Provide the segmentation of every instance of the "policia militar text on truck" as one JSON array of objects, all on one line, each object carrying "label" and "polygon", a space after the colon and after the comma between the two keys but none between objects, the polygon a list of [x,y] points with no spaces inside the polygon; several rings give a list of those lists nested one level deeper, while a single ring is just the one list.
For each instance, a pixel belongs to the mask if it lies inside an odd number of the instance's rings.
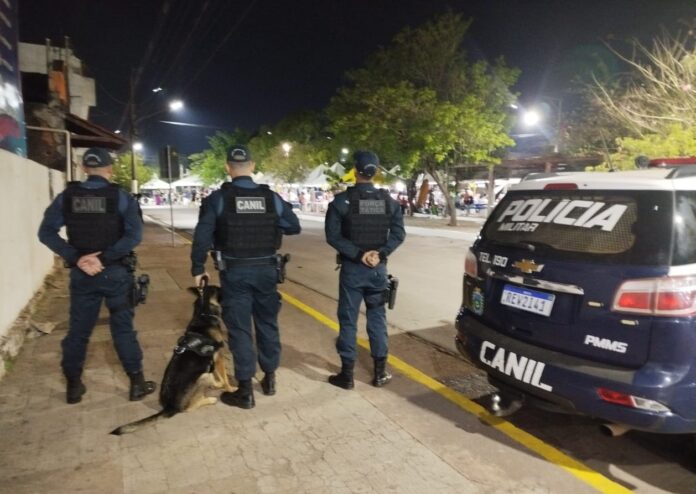
[{"label": "policia militar text on truck", "polygon": [[514,411],[525,401],[548,408],[590,415],[607,423],[606,431],[615,434],[632,428],[661,433],[696,433],[696,199],[696,165],[673,168],[653,168],[628,172],[551,174],[524,181],[512,188],[493,211],[466,256],[462,306],[456,319],[458,349],[483,369],[499,392],[492,397],[492,411],[502,414]]}]

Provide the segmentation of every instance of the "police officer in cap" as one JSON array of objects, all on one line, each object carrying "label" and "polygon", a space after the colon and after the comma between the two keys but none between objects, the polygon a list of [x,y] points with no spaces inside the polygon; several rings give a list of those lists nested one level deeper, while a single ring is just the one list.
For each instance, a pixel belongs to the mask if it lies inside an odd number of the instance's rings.
[{"label": "police officer in cap", "polygon": [[[142,365],[143,356],[133,324],[134,310],[130,298],[133,280],[124,260],[142,240],[142,220],[137,200],[108,180],[112,175],[112,159],[105,149],[91,148],[84,153],[82,165],[88,180],[81,182],[70,182],[65,191],[58,195],[45,212],[38,234],[40,241],[61,257],[70,268],[70,317],[68,333],[62,341],[62,369],[67,381],[67,403],[79,403],[87,389],[81,380],[89,339],[97,320],[103,299],[110,313],[109,321],[112,338],[119,358],[130,379],[129,397],[131,401],[139,400],[156,389],[155,383],[144,379]],[[67,231],[67,243],[58,233],[64,225]]]},{"label": "police officer in cap", "polygon": [[391,375],[386,368],[388,349],[385,302],[385,292],[388,282],[386,263],[388,256],[406,239],[402,213],[399,204],[391,198],[387,190],[374,188],[372,180],[379,166],[378,156],[371,151],[357,151],[353,156],[356,180],[356,185],[335,196],[327,211],[325,223],[325,231],[327,242],[338,251],[341,263],[339,286],[338,316],[340,328],[336,346],[342,365],[340,373],[329,377],[329,383],[347,390],[354,388],[353,371],[357,354],[356,349],[357,322],[361,303],[366,302],[367,329],[374,366],[373,386],[382,387],[390,381]]},{"label": "police officer in cap", "polygon": [[232,181],[224,184],[221,189],[210,194],[202,203],[192,245],[191,257],[194,280],[197,287],[205,273],[206,256],[212,245],[218,257],[222,292],[223,319],[228,330],[229,344],[233,356],[235,375],[239,385],[237,391],[221,393],[221,401],[227,405],[250,409],[256,406],[251,381],[256,372],[256,355],[252,330],[252,317],[254,322],[259,365],[264,374],[261,384],[264,395],[274,395],[276,390],[275,372],[279,365],[281,348],[277,318],[280,307],[280,296],[277,291],[278,271],[276,252],[280,247],[283,234],[292,235],[300,233],[300,224],[290,205],[266,185],[256,184],[251,177],[255,164],[247,147],[242,144],[228,148],[226,170]]}]

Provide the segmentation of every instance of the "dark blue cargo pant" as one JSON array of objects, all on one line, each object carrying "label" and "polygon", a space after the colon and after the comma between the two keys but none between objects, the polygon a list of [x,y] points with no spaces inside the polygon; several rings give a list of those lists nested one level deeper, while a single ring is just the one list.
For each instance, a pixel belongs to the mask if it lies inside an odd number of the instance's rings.
[{"label": "dark blue cargo pant", "polygon": [[70,318],[68,334],[62,341],[62,360],[61,365],[66,378],[78,377],[82,374],[89,340],[98,318],[103,300],[110,312],[110,329],[116,351],[124,369],[128,373],[142,372],[142,353],[133,324],[134,312],[129,303],[129,295],[132,285],[132,276],[124,266],[113,265],[105,267],[103,271],[95,276],[89,276],[76,267],[72,269],[70,275]]},{"label": "dark blue cargo pant", "polygon": [[277,290],[277,271],[275,265],[263,265],[261,266],[233,266],[221,272],[223,319],[228,330],[230,348],[233,356],[235,377],[238,381],[251,379],[256,374],[256,352],[254,348],[254,336],[252,332],[252,319],[254,324],[259,366],[266,373],[275,371],[279,366],[281,350],[278,322],[278,315],[280,308],[280,296]]},{"label": "dark blue cargo pant", "polygon": [[339,282],[339,297],[337,314],[340,326],[339,336],[336,343],[336,348],[342,361],[354,361],[357,355],[356,348],[357,324],[361,303],[365,302],[366,306],[367,330],[372,358],[386,357],[388,353],[388,340],[386,322],[386,312],[384,302],[384,291],[388,285],[386,264],[382,263],[374,268],[370,268],[361,263],[344,260],[341,266]]}]

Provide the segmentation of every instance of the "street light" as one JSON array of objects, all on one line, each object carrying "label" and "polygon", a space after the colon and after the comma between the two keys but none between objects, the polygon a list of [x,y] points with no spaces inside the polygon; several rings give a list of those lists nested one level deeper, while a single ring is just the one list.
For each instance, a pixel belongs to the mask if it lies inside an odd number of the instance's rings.
[{"label": "street light", "polygon": [[292,149],[292,145],[290,143],[286,142],[283,142],[281,146],[285,154],[285,157],[288,157],[289,155],[290,150]]},{"label": "street light", "polygon": [[169,109],[172,111],[178,111],[182,109],[183,109],[184,105],[183,101],[178,99],[174,100],[169,103]]},{"label": "street light", "polygon": [[[147,119],[169,111],[175,112],[183,109],[184,105],[183,101],[179,99],[173,100],[169,102],[168,108],[158,110],[152,113],[135,118],[135,104],[132,98],[129,104],[130,123],[129,136],[131,151],[131,192],[136,195],[139,190],[136,172],[135,155],[136,151],[142,150],[142,143],[136,142],[135,139],[137,136],[137,125]],[[131,96],[133,92],[133,88],[131,86]]]},{"label": "street light", "polygon": [[349,149],[347,147],[343,147],[341,150],[341,153],[345,155],[347,155],[349,153]]},{"label": "street light", "polygon": [[554,134],[553,141],[554,153],[560,152],[561,130],[562,104],[562,99],[545,96],[539,99],[543,102],[535,107],[524,110],[521,116],[523,125],[527,127],[533,127],[540,126],[547,115],[555,111]]},{"label": "street light", "polygon": [[538,111],[534,109],[530,109],[523,112],[522,116],[522,120],[523,124],[527,127],[533,127],[539,124],[541,120],[541,116]]}]

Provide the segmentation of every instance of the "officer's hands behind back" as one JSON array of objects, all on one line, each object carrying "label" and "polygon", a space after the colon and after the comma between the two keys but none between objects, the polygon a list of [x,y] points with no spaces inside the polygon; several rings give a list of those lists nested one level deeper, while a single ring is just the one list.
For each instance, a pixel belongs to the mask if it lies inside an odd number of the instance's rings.
[{"label": "officer's hands behind back", "polygon": [[365,252],[361,260],[364,264],[371,268],[375,267],[379,264],[380,260],[378,251],[374,250]]},{"label": "officer's hands behind back", "polygon": [[104,269],[103,265],[97,256],[102,253],[101,251],[81,256],[77,263],[77,267],[90,276],[94,276],[100,273]]}]

